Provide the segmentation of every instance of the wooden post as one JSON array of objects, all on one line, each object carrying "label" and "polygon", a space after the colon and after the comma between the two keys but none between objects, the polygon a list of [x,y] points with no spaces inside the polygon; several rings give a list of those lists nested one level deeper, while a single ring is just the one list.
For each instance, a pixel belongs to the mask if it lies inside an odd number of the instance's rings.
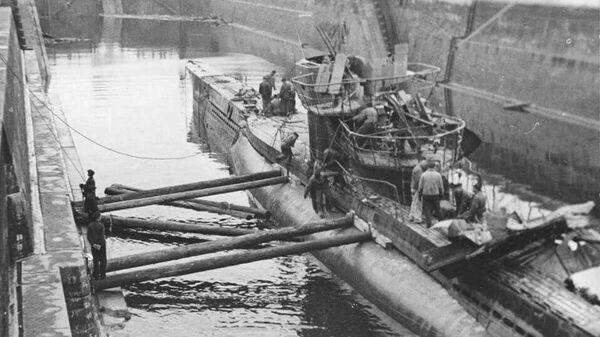
[{"label": "wooden post", "polygon": [[274,230],[266,231],[245,235],[233,238],[229,238],[189,245],[138,254],[129,255],[108,260],[107,271],[112,271],[131,268],[200,255],[218,252],[234,249],[249,248],[258,244],[271,241],[287,239],[295,237],[339,228],[348,227],[353,224],[353,215],[348,215],[342,218],[331,220],[324,220],[306,224],[299,227],[291,227]]},{"label": "wooden post", "polygon": [[[242,212],[245,214],[250,214],[262,219],[268,219],[271,215],[269,211],[254,207],[244,206],[228,203],[198,199],[190,199],[190,200],[167,203],[167,205],[178,207],[196,209],[196,210],[212,212],[222,214],[228,214],[240,217],[238,212]],[[117,184],[113,184],[113,185],[105,189],[105,194],[113,195],[120,194],[142,191],[141,189]],[[199,207],[194,207],[195,204]]]},{"label": "wooden post", "polygon": [[[281,176],[281,172],[277,170],[271,170],[273,171],[268,171],[238,176],[234,176],[212,180],[198,182],[186,184],[170,186],[141,191],[134,193],[130,193],[102,198],[98,199],[98,204],[100,204],[130,200],[138,199],[182,192],[231,185],[277,177]],[[73,205],[80,208],[83,204],[83,202],[77,202]]]},{"label": "wooden post", "polygon": [[184,192],[163,195],[131,200],[122,201],[99,205],[98,207],[101,212],[113,211],[156,204],[160,204],[173,201],[190,199],[217,194],[226,193],[243,190],[284,183],[288,182],[288,178],[284,176],[280,176],[278,177],[265,179],[237,184]]},{"label": "wooden post", "polygon": [[135,228],[155,230],[162,230],[204,234],[210,235],[237,236],[256,233],[256,230],[216,226],[197,224],[191,224],[172,221],[156,220],[149,220],[130,218],[111,215],[102,215],[100,221],[105,224],[120,228]]},{"label": "wooden post", "polygon": [[[226,214],[238,218],[250,220],[254,216],[250,213],[247,213],[230,209],[226,209],[209,206],[197,203],[194,203],[195,198],[190,200],[180,201],[174,201],[162,204],[165,205],[183,208],[192,209],[197,211],[201,211],[214,213],[221,214]],[[105,188],[105,193],[113,195],[116,194],[130,193],[132,191],[128,190],[114,187],[115,185]]]},{"label": "wooden post", "polygon": [[306,242],[289,244],[284,246],[273,247],[207,258],[184,262],[165,264],[151,268],[128,270],[108,274],[106,279],[94,281],[94,285],[96,289],[105,289],[133,283],[188,274],[236,265],[283,256],[297,254],[350,244],[364,242],[371,240],[371,234],[367,232],[354,232],[350,234],[341,234],[321,239],[312,240]]}]

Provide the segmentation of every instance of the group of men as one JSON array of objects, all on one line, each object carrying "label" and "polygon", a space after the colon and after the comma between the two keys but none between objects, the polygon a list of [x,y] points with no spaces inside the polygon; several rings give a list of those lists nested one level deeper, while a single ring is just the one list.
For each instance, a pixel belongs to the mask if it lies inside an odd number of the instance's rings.
[{"label": "group of men", "polygon": [[259,93],[262,99],[262,109],[261,113],[267,115],[275,115],[280,114],[284,116],[287,116],[295,112],[295,94],[291,84],[286,77],[282,78],[282,83],[278,95],[272,95],[276,89],[275,82],[275,77],[276,71],[274,70],[268,75],[264,76],[262,81],[259,86]]},{"label": "group of men", "polygon": [[83,210],[87,214],[90,221],[87,227],[87,238],[91,246],[91,250],[93,259],[93,271],[92,275],[94,279],[101,279],[105,278],[107,261],[105,231],[105,226],[99,221],[101,214],[98,208],[98,199],[96,195],[96,186],[94,176],[95,172],[91,169],[87,171],[88,175],[88,178],[85,183],[80,185],[84,199]]},{"label": "group of men", "polygon": [[[412,200],[410,212],[410,220],[416,222],[422,222],[421,215],[424,215],[426,227],[431,227],[434,215],[439,220],[446,218],[454,218],[463,219],[469,222],[481,222],[486,209],[486,198],[482,191],[482,183],[479,179],[473,187],[473,194],[464,190],[461,183],[452,184],[448,184],[448,180],[440,173],[441,167],[438,162],[431,161],[423,161],[413,169],[411,184]],[[450,201],[450,189],[452,189],[452,196],[454,200],[454,206],[450,209],[444,207],[445,213],[440,206],[443,200]]]}]

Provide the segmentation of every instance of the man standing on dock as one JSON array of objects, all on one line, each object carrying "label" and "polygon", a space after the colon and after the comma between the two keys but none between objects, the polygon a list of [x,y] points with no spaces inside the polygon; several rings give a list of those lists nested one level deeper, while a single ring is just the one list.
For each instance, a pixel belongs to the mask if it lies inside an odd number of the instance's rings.
[{"label": "man standing on dock", "polygon": [[97,280],[105,278],[107,261],[106,250],[105,228],[103,224],[99,221],[100,217],[100,212],[96,211],[91,215],[92,221],[87,228],[87,238],[90,244],[93,258],[93,270],[92,277]]},{"label": "man standing on dock", "polygon": [[88,173],[88,178],[85,184],[81,184],[79,185],[81,189],[84,198],[84,202],[83,207],[85,212],[90,216],[95,212],[98,211],[97,198],[95,193],[96,189],[95,181],[94,176],[95,172],[90,169],[86,172]]},{"label": "man standing on dock", "polygon": [[431,227],[432,223],[432,213],[439,217],[441,212],[440,209],[440,202],[441,198],[444,194],[443,180],[441,174],[435,170],[435,161],[429,161],[427,165],[428,169],[420,177],[418,190],[423,202],[423,211],[427,228]]},{"label": "man standing on dock", "polygon": [[264,115],[266,110],[270,104],[272,96],[272,92],[273,88],[271,83],[268,78],[269,77],[264,75],[263,80],[259,86],[259,94],[261,95],[262,101],[262,112]]}]

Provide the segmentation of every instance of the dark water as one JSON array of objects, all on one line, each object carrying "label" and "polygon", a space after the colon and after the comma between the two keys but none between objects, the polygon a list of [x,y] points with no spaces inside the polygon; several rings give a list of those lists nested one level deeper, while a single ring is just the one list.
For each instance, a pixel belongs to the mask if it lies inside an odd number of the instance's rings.
[{"label": "dark water", "polygon": [[[59,97],[68,120],[75,129],[109,147],[133,155],[148,157],[179,157],[198,154],[190,158],[178,160],[141,160],[108,151],[75,134],[74,138],[84,168],[94,168],[99,191],[114,182],[146,188],[229,176],[228,168],[221,156],[210,152],[206,146],[192,142],[196,137],[188,134],[191,107],[186,102],[187,92],[186,79],[182,77],[185,61],[181,59],[178,50],[168,47],[123,47],[118,43],[98,43],[92,48],[73,47],[49,49],[53,75],[51,92]],[[326,271],[309,255],[286,257],[202,273],[138,284],[126,288],[126,300],[133,316],[121,333],[133,336],[407,336],[408,332],[375,309],[350,288]],[[215,238],[199,235],[128,231],[110,238],[108,245],[109,255],[116,256],[165,248]],[[261,59],[248,55],[205,52],[200,49],[195,54],[242,79],[256,80],[272,69],[273,65]],[[116,212],[122,215],[150,218],[173,219],[233,226],[255,226],[257,223],[212,214],[159,206]],[[247,196],[242,191],[213,197],[212,199],[248,205]]]}]

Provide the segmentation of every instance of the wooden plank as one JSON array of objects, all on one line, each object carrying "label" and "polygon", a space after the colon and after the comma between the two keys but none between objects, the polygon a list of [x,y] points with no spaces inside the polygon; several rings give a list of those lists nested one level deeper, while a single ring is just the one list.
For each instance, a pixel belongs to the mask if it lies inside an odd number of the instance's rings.
[{"label": "wooden plank", "polygon": [[353,222],[353,215],[349,214],[341,218],[324,220],[308,223],[298,227],[290,227],[273,230],[257,232],[232,238],[228,238],[154,251],[124,256],[108,260],[107,271],[112,271],[138,267],[163,262],[186,258],[188,257],[220,252],[228,250],[252,247],[258,244],[278,240],[284,240],[314,233],[347,227],[351,226]]},{"label": "wooden plank", "polygon": [[306,242],[289,244],[282,246],[273,247],[224,255],[201,259],[176,263],[163,264],[152,268],[137,269],[111,273],[107,275],[106,279],[94,281],[94,287],[97,289],[103,289],[110,288],[121,285],[168,277],[183,275],[215,269],[283,256],[298,254],[334,247],[350,244],[371,241],[370,233],[356,232],[348,234],[340,234],[320,239],[311,240]]},{"label": "wooden plank", "polygon": [[326,93],[328,90],[328,84],[330,80],[332,71],[332,66],[329,64],[320,64],[319,69],[315,83],[316,87],[314,89],[315,92],[322,93]]},{"label": "wooden plank", "polygon": [[346,64],[347,59],[346,55],[342,53],[338,53],[335,58],[333,66],[329,88],[328,90],[330,94],[339,94],[341,87],[340,81],[342,82]]},{"label": "wooden plank", "polygon": [[283,184],[288,182],[288,178],[281,176],[279,177],[271,178],[254,181],[231,185],[204,189],[163,195],[139,199],[123,201],[99,205],[98,207],[101,212],[120,210],[125,209],[165,203],[173,201],[190,199],[212,195],[226,193],[272,185]]}]

